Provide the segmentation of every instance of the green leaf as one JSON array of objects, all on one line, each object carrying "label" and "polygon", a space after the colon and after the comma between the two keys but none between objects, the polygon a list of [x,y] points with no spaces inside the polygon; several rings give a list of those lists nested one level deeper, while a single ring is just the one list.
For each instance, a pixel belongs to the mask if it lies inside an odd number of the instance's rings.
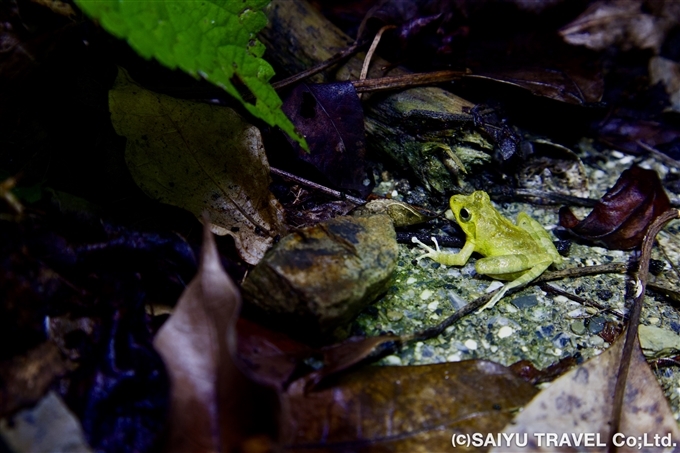
[{"label": "green leaf", "polygon": [[[117,37],[125,39],[144,58],[153,57],[169,68],[179,68],[196,77],[200,76],[221,87],[241,102],[250,113],[272,125],[278,126],[308,150],[306,142],[295,130],[294,126],[281,110],[282,102],[268,81],[274,74],[272,67],[263,59],[264,45],[256,39],[256,33],[266,25],[267,18],[261,10],[270,0],[227,0],[177,1],[167,0],[145,1],[105,0],[76,0],[76,4],[85,12],[98,20],[105,29]],[[237,76],[255,97],[255,104],[245,101],[232,82]]]}]

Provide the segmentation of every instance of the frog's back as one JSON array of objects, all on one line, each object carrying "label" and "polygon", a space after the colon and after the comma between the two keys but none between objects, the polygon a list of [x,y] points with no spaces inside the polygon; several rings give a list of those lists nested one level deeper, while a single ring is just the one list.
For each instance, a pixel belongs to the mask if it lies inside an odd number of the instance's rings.
[{"label": "frog's back", "polygon": [[542,253],[541,247],[536,242],[529,233],[498,213],[494,208],[483,211],[477,221],[477,230],[476,235],[478,239],[475,245],[475,251],[484,256],[492,256],[520,254],[538,254]]}]

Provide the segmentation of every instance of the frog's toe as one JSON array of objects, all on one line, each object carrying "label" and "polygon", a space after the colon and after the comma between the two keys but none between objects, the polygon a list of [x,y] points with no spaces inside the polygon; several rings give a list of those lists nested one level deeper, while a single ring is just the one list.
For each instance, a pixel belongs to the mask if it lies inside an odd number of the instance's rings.
[{"label": "frog's toe", "polygon": [[414,236],[412,238],[412,242],[418,245],[422,249],[426,251],[426,253],[422,255],[417,258],[419,260],[425,257],[430,257],[437,256],[440,252],[438,244],[434,236],[432,239],[435,245],[436,249],[434,249],[424,243]]},{"label": "frog's toe", "polygon": [[488,308],[493,308],[496,304],[504,295],[505,292],[502,287],[501,290],[496,293],[489,301],[478,310],[478,312],[480,312]]}]

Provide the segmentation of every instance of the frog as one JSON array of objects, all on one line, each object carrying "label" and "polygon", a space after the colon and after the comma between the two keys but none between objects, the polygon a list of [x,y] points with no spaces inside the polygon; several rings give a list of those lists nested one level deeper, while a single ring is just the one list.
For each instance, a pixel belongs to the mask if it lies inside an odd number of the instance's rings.
[{"label": "frog", "polygon": [[515,223],[505,217],[492,205],[489,195],[485,191],[478,190],[469,195],[453,195],[449,203],[454,219],[465,233],[466,239],[464,246],[458,253],[449,253],[441,251],[435,238],[432,238],[435,248],[430,247],[414,237],[412,241],[426,251],[416,259],[429,258],[443,265],[460,266],[465,265],[474,251],[485,257],[475,261],[476,273],[496,279],[508,281],[479,311],[494,307],[510,289],[523,287],[538,277],[552,265],[559,265],[563,262],[549,234],[541,224],[524,212],[519,213]]}]

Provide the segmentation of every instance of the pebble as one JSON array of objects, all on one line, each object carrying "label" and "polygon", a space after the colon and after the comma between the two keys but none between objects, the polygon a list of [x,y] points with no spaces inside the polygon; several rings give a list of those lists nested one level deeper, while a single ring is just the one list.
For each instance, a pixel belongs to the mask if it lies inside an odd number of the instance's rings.
[{"label": "pebble", "polygon": [[386,365],[398,366],[402,365],[402,361],[401,358],[395,355],[389,355],[384,358],[383,361]]},{"label": "pebble", "polygon": [[470,350],[476,350],[478,346],[477,342],[476,341],[472,339],[469,339],[465,341],[464,345]]},{"label": "pebble", "polygon": [[585,334],[586,330],[585,324],[583,320],[581,319],[575,321],[570,325],[571,331],[577,335],[581,335]]},{"label": "pebble", "polygon": [[[434,311],[438,308],[439,302],[437,301],[433,301],[427,305],[428,310],[433,311]],[[421,297],[422,299],[422,294]]]},{"label": "pebble", "polygon": [[538,299],[536,295],[529,295],[527,296],[523,296],[515,298],[511,302],[516,308],[520,309],[524,309],[532,307],[538,304]]},{"label": "pebble", "polygon": [[606,322],[605,318],[604,318],[600,316],[597,316],[590,319],[588,325],[588,329],[591,334],[599,334],[604,328],[604,326]]},{"label": "pebble", "polygon": [[404,316],[403,312],[396,310],[388,310],[386,314],[387,318],[391,321],[395,322],[401,320]]},{"label": "pebble", "polygon": [[421,300],[426,300],[430,298],[433,294],[433,291],[426,289],[419,296]]},{"label": "pebble", "polygon": [[503,326],[498,330],[497,334],[498,338],[505,338],[509,337],[513,335],[514,331],[511,327],[507,326]]}]

